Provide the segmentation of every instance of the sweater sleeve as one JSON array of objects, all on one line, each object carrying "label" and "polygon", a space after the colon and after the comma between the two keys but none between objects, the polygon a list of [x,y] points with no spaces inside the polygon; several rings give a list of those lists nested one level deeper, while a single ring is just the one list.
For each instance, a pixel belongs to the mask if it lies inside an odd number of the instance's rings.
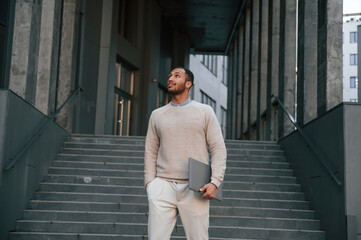
[{"label": "sweater sleeve", "polygon": [[211,167],[212,171],[211,182],[212,183],[219,187],[223,181],[226,167],[226,158],[227,154],[225,145],[223,137],[219,123],[217,118],[212,108],[210,108],[206,115],[207,119],[206,120],[206,134],[207,142],[209,149],[211,153]]},{"label": "sweater sleeve", "polygon": [[148,129],[146,137],[145,149],[144,168],[144,187],[146,187],[148,183],[150,183],[156,176],[156,163],[158,154],[159,146],[159,138],[157,134],[155,121],[154,119],[154,115],[152,112],[149,122]]}]

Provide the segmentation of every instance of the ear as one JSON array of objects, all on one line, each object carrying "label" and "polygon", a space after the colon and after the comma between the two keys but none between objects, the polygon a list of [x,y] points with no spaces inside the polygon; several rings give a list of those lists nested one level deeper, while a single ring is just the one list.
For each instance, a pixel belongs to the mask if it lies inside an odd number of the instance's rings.
[{"label": "ear", "polygon": [[192,83],[189,81],[186,82],[186,87],[189,88],[192,86]]}]

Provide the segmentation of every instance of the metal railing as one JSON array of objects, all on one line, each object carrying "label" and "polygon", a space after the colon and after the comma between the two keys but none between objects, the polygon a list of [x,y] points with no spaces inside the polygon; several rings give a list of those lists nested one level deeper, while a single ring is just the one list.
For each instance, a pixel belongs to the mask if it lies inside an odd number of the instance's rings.
[{"label": "metal railing", "polygon": [[47,119],[45,123],[42,123],[38,130],[28,141],[14,157],[10,159],[11,161],[4,170],[9,170],[13,168],[15,164],[31,146],[41,135],[46,128],[48,124],[54,120],[58,114],[65,106],[69,101],[73,99],[74,96],[80,92],[84,92],[83,91],[80,87],[74,91],[65,101],[52,116],[48,119]]},{"label": "metal railing", "polygon": [[301,128],[297,123],[295,120],[285,107],[281,100],[276,96],[277,95],[272,94],[271,99],[273,96],[278,103],[296,128],[301,135],[303,137],[307,144],[320,161],[332,178],[336,183],[338,186],[342,186],[342,184],[341,182],[334,173],[331,169],[327,163],[324,159],[323,155],[320,153],[318,149],[316,149],[309,139],[305,134]]}]

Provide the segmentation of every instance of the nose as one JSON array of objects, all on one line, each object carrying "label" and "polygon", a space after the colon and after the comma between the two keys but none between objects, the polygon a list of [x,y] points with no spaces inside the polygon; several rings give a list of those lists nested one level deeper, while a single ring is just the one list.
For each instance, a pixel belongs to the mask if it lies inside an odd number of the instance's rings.
[{"label": "nose", "polygon": [[173,82],[174,82],[173,76],[169,76],[168,81],[168,83]]}]

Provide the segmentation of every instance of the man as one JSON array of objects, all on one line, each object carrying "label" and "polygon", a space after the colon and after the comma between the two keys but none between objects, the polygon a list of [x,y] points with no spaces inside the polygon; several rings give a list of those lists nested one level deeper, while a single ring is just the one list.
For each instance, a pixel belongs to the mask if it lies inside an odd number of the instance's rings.
[{"label": "man", "polygon": [[[185,68],[179,67],[172,70],[168,79],[168,90],[172,95],[172,101],[167,105],[153,111],[149,120],[145,151],[145,187],[147,191],[149,206],[148,233],[150,240],[169,240],[176,221],[177,215],[179,213],[188,240],[199,240],[208,239],[209,213],[209,200],[215,198],[218,186],[222,183],[226,166],[226,150],[220,127],[214,112],[210,106],[190,100],[188,93],[193,84],[193,73]],[[211,182],[202,187],[199,193],[193,191],[188,188],[188,158],[193,158],[208,164],[209,160],[208,146],[211,153],[211,165],[212,171]]]}]

